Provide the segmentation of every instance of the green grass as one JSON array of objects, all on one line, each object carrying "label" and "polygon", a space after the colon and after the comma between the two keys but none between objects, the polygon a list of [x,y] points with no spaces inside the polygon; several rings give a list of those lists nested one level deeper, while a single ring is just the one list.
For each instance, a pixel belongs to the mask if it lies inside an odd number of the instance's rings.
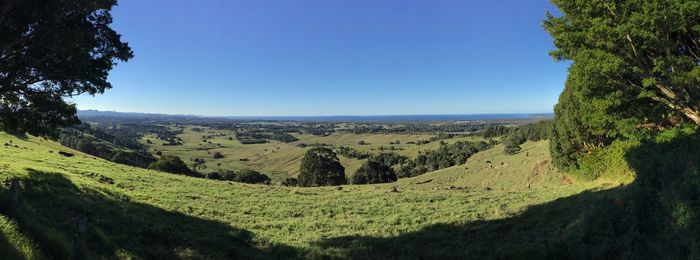
[{"label": "green grass", "polygon": [[[392,146],[396,148],[395,152],[413,158],[417,156],[419,151],[434,150],[440,146],[439,141],[422,145],[406,144],[411,141],[426,140],[433,136],[425,134],[333,134],[329,136],[317,136],[305,134],[301,135],[294,134],[300,140],[288,143],[276,141],[260,144],[241,144],[237,139],[229,140],[233,133],[226,130],[214,130],[199,126],[204,131],[198,132],[192,131],[193,126],[184,127],[183,133],[178,136],[183,139],[183,146],[163,146],[164,141],[157,139],[150,134],[141,139],[141,143],[149,146],[149,151],[154,154],[156,149],[166,154],[179,156],[189,164],[192,164],[192,158],[205,158],[206,169],[199,170],[205,172],[217,171],[229,169],[239,170],[248,168],[257,170],[269,175],[274,182],[280,182],[289,177],[296,177],[299,171],[301,158],[310,147],[302,148],[297,145],[302,143],[307,144],[325,143],[337,147],[342,146],[351,147],[359,151],[377,153],[380,147],[388,148]],[[351,176],[365,161],[339,156],[341,163],[346,168],[346,176]],[[479,137],[462,137],[443,140],[448,143],[460,140],[483,140]],[[202,135],[214,135],[223,134],[227,135],[207,139],[212,143],[202,142]],[[213,158],[215,151],[223,154],[226,158],[218,159]],[[358,145],[359,141],[365,141],[368,145]],[[399,140],[400,144],[393,145],[389,143]],[[150,140],[154,144],[148,144],[145,140]],[[250,161],[241,161],[242,157]]]},{"label": "green grass", "polygon": [[[601,190],[617,186],[618,182],[602,181],[590,182],[570,179],[554,170],[549,164],[546,141],[524,144],[521,154],[506,156],[499,147],[474,155],[466,165],[445,169],[414,178],[403,179],[394,184],[372,185],[349,185],[338,191],[334,187],[311,188],[293,188],[277,186],[251,185],[200,179],[163,173],[116,164],[65,148],[53,142],[33,137],[24,140],[2,133],[0,143],[11,143],[19,147],[0,146],[0,179],[19,178],[23,181],[21,210],[16,219],[20,230],[33,240],[44,253],[57,258],[85,257],[150,258],[263,258],[296,257],[310,258],[339,257],[365,258],[366,251],[387,241],[393,243],[417,234],[424,240],[432,236],[424,231],[446,226],[462,227],[477,223],[515,218],[533,205],[544,204],[583,192]],[[73,239],[75,235],[75,218],[88,216],[89,225],[84,247],[77,247]],[[441,255],[442,250],[460,252],[469,248],[462,244],[452,245],[448,236],[444,248],[436,249],[423,257]],[[360,139],[370,142],[381,142],[364,135],[355,139],[347,137],[335,142],[342,145]],[[75,152],[76,156],[68,158],[57,154],[58,150]],[[21,243],[11,243],[17,252],[26,252]],[[396,251],[414,244],[406,243],[391,249]],[[8,186],[3,185],[0,196],[6,197]],[[319,142],[330,142],[333,137],[319,138]],[[399,193],[387,192],[393,186],[398,187]],[[254,145],[246,145],[254,153],[258,152]],[[282,160],[283,152],[278,156],[268,160]],[[2,229],[5,236],[12,233]],[[186,145],[194,140],[185,139]]]},{"label": "green grass", "polygon": [[41,259],[43,257],[33,242],[18,230],[16,223],[5,216],[0,215],[0,258],[5,259]]}]

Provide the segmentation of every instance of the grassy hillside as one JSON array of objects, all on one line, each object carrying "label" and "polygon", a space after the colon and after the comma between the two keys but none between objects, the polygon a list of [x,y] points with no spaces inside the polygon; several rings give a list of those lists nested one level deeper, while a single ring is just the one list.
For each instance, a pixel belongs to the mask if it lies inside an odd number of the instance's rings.
[{"label": "grassy hillside", "polygon": [[[396,148],[393,152],[413,158],[417,157],[418,151],[434,150],[439,148],[439,141],[421,145],[408,144],[408,142],[428,139],[434,135],[422,134],[418,135],[400,134],[333,134],[329,136],[317,136],[306,134],[294,134],[300,140],[288,143],[276,141],[259,144],[242,144],[234,138],[229,140],[233,133],[226,130],[214,130],[204,127],[198,127],[203,131],[193,131],[193,126],[185,127],[182,134],[178,135],[183,141],[183,145],[175,146],[163,146],[164,141],[159,140],[152,135],[147,135],[141,139],[142,144],[149,146],[149,150],[154,153],[158,150],[164,154],[177,155],[190,164],[193,158],[204,159],[207,168],[201,171],[207,172],[234,169],[240,170],[247,168],[258,170],[270,176],[274,182],[280,182],[286,178],[296,176],[299,171],[301,158],[310,147],[301,148],[298,144],[325,144],[332,145],[336,148],[340,146],[351,147],[359,151],[378,153],[380,147],[388,148],[392,146]],[[341,163],[346,168],[346,176],[352,175],[365,161],[339,156]],[[479,137],[464,137],[443,140],[447,143],[455,142],[459,140],[483,140]],[[203,142],[202,135],[216,135],[220,134],[223,136],[215,136]],[[226,156],[221,159],[213,159],[215,151]],[[359,141],[365,141],[367,145],[359,145]],[[398,140],[401,144],[389,144]],[[146,140],[150,140],[153,144],[149,144]],[[245,158],[249,161],[240,161]]]},{"label": "grassy hillside", "polygon": [[[14,214],[15,223],[3,222],[2,233],[11,239],[0,246],[8,254],[35,254],[32,243],[44,254],[60,258],[84,257],[151,258],[248,258],[311,257],[392,258],[446,256],[485,250],[483,243],[464,244],[474,239],[459,239],[471,233],[483,233],[474,223],[509,221],[529,213],[528,207],[539,204],[547,205],[555,200],[576,194],[615,187],[619,183],[577,181],[563,176],[549,166],[546,142],[526,143],[522,153],[511,156],[503,155],[499,147],[472,157],[467,164],[400,181],[394,184],[372,185],[314,188],[297,188],[251,185],[192,178],[157,172],[116,164],[62,147],[56,143],[33,137],[19,138],[2,133],[0,141],[9,145],[0,147],[0,179],[5,180],[0,191],[3,214],[7,214],[8,180],[16,176],[22,180],[21,208]],[[77,236],[77,220],[87,218],[87,233]],[[526,234],[516,233],[514,237],[502,238],[528,242]],[[551,219],[552,213],[549,219],[520,219],[516,221],[565,221],[561,218]],[[75,157],[59,156],[58,151],[75,152]],[[482,239],[500,239],[501,230]],[[34,242],[24,242],[16,237],[28,237]],[[392,186],[397,186],[399,193],[388,192]],[[484,251],[482,255],[509,253]],[[577,207],[577,202],[564,204],[570,207]],[[432,247],[420,247],[418,240]],[[538,236],[536,231],[530,231],[530,236]]]}]

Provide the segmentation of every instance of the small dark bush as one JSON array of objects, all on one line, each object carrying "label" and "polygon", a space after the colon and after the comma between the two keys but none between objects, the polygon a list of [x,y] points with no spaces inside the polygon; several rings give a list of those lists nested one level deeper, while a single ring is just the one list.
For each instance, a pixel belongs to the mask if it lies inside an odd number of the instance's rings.
[{"label": "small dark bush", "polygon": [[392,168],[373,161],[368,161],[361,166],[355,173],[352,178],[352,184],[364,184],[385,183],[397,181],[397,177],[395,173]]},{"label": "small dark bush", "polygon": [[267,175],[259,173],[259,172],[252,170],[244,170],[237,174],[235,181],[244,183],[255,184],[269,184],[271,180]]},{"label": "small dark bush", "polygon": [[222,180],[222,179],[221,175],[217,172],[210,172],[211,173],[207,173],[205,176],[206,179],[218,180]]},{"label": "small dark bush", "polygon": [[156,161],[149,165],[148,169],[159,171],[177,174],[190,175],[192,172],[187,166],[179,157],[172,155],[164,155]]},{"label": "small dark bush", "polygon": [[297,186],[298,184],[298,180],[295,178],[286,178],[281,184],[284,186]]}]

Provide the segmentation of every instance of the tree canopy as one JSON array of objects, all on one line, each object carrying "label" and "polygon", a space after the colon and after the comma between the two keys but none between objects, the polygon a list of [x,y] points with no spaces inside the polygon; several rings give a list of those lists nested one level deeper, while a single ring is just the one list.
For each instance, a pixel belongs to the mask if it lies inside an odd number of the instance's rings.
[{"label": "tree canopy", "polygon": [[552,0],[563,15],[557,16],[548,14],[543,26],[552,36],[556,49],[550,53],[556,60],[572,60],[565,88],[555,108],[555,121],[551,131],[550,143],[553,162],[561,169],[576,168],[583,157],[618,140],[635,139],[645,134],[681,125],[685,122],[700,125],[700,1],[662,0],[637,1],[623,0],[617,1],[587,0]]},{"label": "tree canopy", "polygon": [[170,173],[186,175],[190,175],[192,172],[182,160],[178,156],[172,155],[165,155],[160,157],[157,161],[152,163],[148,168],[148,169]]},{"label": "tree canopy", "polygon": [[374,161],[367,161],[358,169],[352,177],[352,184],[365,184],[384,183],[393,182],[397,180],[397,176],[392,168]]},{"label": "tree canopy", "polygon": [[340,185],[348,183],[345,178],[344,167],[341,165],[337,156],[331,149],[320,147],[309,149],[302,159],[298,181],[299,186],[317,186]]},{"label": "tree canopy", "polygon": [[575,64],[572,68],[580,79],[588,83],[581,88],[581,94],[606,98],[608,103],[621,102],[631,104],[622,111],[606,111],[611,113],[620,112],[644,117],[643,119],[656,124],[669,124],[681,119],[700,125],[700,1],[666,0],[633,1],[629,0],[608,1],[598,0],[552,0],[563,14],[557,17],[549,13],[543,25],[553,38],[556,49],[551,53],[554,58],[560,60],[571,60]]},{"label": "tree canopy", "polygon": [[91,95],[103,93],[107,89],[111,88],[111,84],[107,81],[108,73],[118,61],[126,61],[134,56],[127,43],[121,41],[119,34],[109,27],[112,21],[110,13],[112,7],[116,5],[116,0],[78,0],[56,1],[34,0],[8,0],[0,2],[0,72],[0,130],[23,132],[39,135],[56,135],[57,127],[70,125],[78,122],[75,105],[66,103],[65,98],[86,93]]}]

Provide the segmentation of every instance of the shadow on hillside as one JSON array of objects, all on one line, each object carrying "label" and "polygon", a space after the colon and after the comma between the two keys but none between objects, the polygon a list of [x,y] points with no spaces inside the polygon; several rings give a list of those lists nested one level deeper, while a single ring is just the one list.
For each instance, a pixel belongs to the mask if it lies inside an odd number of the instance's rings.
[{"label": "shadow on hillside", "polygon": [[446,258],[469,259],[552,259],[612,259],[624,258],[643,259],[696,259],[700,257],[700,137],[696,134],[679,137],[670,142],[648,142],[626,153],[628,163],[638,174],[637,179],[630,185],[607,190],[586,192],[528,208],[522,214],[504,219],[472,222],[464,224],[439,224],[426,227],[420,230],[393,237],[347,236],[318,241],[315,245],[330,255],[358,259],[442,259]]},{"label": "shadow on hillside", "polygon": [[18,249],[14,247],[14,245],[10,243],[5,233],[0,232],[0,259],[22,259],[24,258],[22,253],[20,253]]},{"label": "shadow on hillside", "polygon": [[[21,208],[14,216],[21,229],[33,239],[45,254],[55,259],[135,258],[140,259],[221,259],[293,257],[297,253],[294,249],[282,246],[261,248],[253,242],[253,234],[247,230],[235,228],[226,224],[193,217],[144,204],[132,202],[126,197],[112,193],[106,189],[96,190],[79,188],[60,174],[27,169],[29,176],[22,179]],[[0,192],[3,198],[8,198],[8,189],[4,188]],[[81,233],[81,219],[86,219],[85,231]],[[7,209],[7,201],[2,201],[2,209]]]}]

